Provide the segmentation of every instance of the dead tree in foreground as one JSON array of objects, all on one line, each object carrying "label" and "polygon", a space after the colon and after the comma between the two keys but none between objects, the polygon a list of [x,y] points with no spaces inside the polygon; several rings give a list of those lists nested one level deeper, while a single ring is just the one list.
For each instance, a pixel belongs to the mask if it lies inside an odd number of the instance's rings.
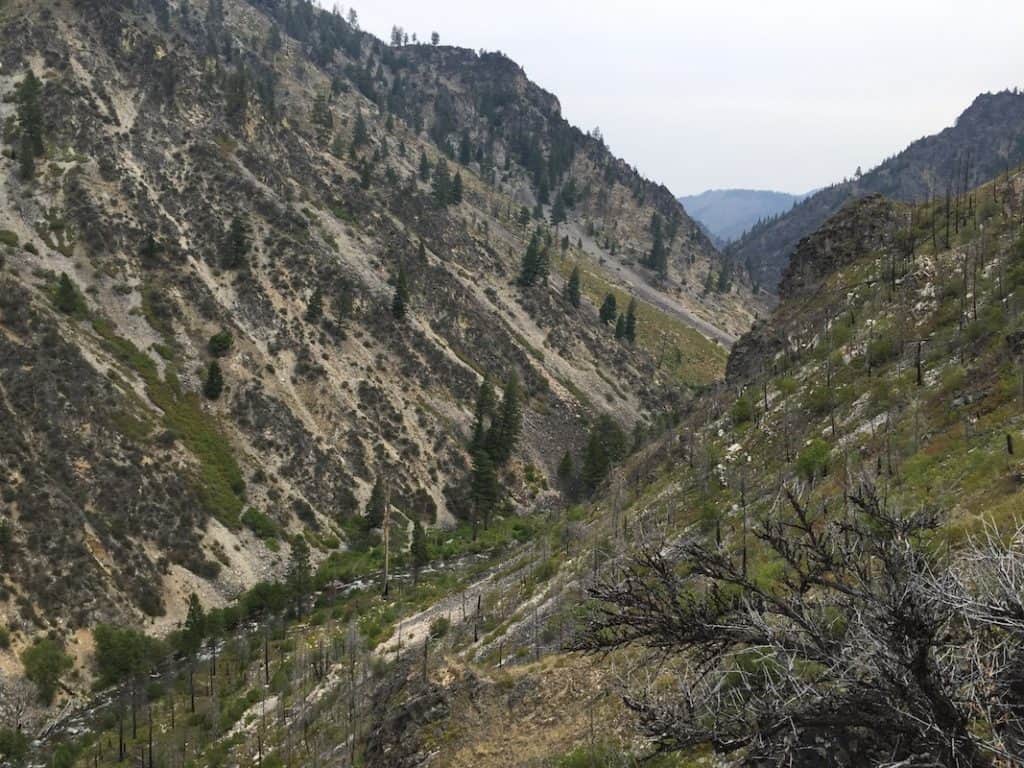
[{"label": "dead tree in foreground", "polygon": [[[950,768],[1024,765],[1024,550],[1019,543],[1002,549],[993,535],[984,547],[970,545],[952,563],[936,534],[939,518],[932,510],[904,516],[890,509],[868,482],[853,495],[847,512],[811,511],[790,493],[786,510],[754,526],[749,569],[742,568],[742,553],[700,541],[688,541],[671,550],[641,554],[615,579],[598,583],[590,592],[599,602],[576,649],[597,653],[633,646],[651,652],[661,680],[627,694],[626,702],[659,752],[706,746],[751,766],[941,766]],[[665,673],[679,678],[666,686]]]}]

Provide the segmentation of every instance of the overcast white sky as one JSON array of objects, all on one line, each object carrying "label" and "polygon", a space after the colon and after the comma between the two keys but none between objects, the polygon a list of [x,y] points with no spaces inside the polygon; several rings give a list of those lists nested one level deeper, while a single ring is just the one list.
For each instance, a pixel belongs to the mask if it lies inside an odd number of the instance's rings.
[{"label": "overcast white sky", "polygon": [[387,40],[393,23],[424,38],[437,29],[443,44],[502,51],[522,65],[530,78],[559,97],[565,117],[585,130],[599,124],[612,150],[678,194],[696,193],[708,188],[747,187],[803,192],[852,174],[858,166],[868,169],[913,140],[949,125],[979,92],[1024,85],[1024,2],[1017,0],[649,0],[616,3],[609,0],[518,0],[498,3],[461,0],[355,0],[342,5],[356,7],[363,28]]}]

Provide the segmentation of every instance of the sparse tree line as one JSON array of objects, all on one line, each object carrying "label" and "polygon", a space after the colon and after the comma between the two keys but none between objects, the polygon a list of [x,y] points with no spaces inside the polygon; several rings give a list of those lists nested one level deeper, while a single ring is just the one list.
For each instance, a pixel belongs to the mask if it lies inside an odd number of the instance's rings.
[{"label": "sparse tree line", "polygon": [[[518,283],[522,288],[531,288],[537,285],[547,285],[550,269],[550,253],[552,246],[550,233],[546,234],[538,227],[531,235],[529,242],[522,258]],[[602,325],[614,327],[615,339],[635,343],[637,334],[637,302],[632,296],[624,313],[618,310],[618,301],[614,293],[607,293],[598,311],[598,317]],[[572,308],[577,309],[582,305],[582,278],[579,266],[575,265],[564,285],[563,297]],[[563,243],[563,250],[568,248],[567,238]]]}]

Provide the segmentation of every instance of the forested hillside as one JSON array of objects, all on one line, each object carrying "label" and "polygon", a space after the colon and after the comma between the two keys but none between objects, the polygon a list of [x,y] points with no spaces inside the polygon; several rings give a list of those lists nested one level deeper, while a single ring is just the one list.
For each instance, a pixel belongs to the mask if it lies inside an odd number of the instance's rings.
[{"label": "forested hillside", "polygon": [[806,196],[766,190],[736,189],[713,189],[694,195],[681,196],[679,200],[690,215],[710,232],[716,243],[724,246],[740,237],[757,223],[784,213]]}]

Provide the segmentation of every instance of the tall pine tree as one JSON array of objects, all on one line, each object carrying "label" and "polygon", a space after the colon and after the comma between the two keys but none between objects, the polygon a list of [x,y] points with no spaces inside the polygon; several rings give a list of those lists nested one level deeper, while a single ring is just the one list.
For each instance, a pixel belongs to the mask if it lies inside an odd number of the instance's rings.
[{"label": "tall pine tree", "polygon": [[211,400],[217,400],[220,396],[223,390],[224,384],[223,376],[218,362],[215,360],[210,362],[206,378],[203,387],[203,392],[204,396]]},{"label": "tall pine tree", "polygon": [[635,298],[631,298],[625,317],[624,332],[624,336],[630,343],[634,343],[636,339],[636,332],[637,322],[636,311],[637,307]]},{"label": "tall pine tree", "polygon": [[444,158],[440,158],[434,171],[432,185],[432,193],[435,201],[439,206],[444,207],[450,204],[451,200],[451,196],[452,182],[447,161]]},{"label": "tall pine tree", "polygon": [[323,302],[321,289],[318,285],[312,293],[307,306],[305,317],[306,321],[314,324],[319,322],[322,317],[323,311]]},{"label": "tall pine tree", "polygon": [[385,508],[387,501],[383,478],[379,475],[375,481],[371,494],[366,506],[365,511],[364,521],[368,529],[379,528],[383,525],[385,512]]},{"label": "tall pine tree", "polygon": [[513,373],[510,377],[504,389],[501,405],[497,415],[491,427],[489,438],[490,453],[495,465],[500,466],[508,461],[514,450],[522,428],[522,415],[518,377]]},{"label": "tall pine tree", "polygon": [[607,325],[614,321],[617,315],[617,303],[614,294],[609,293],[606,296],[599,310],[599,318],[603,325]]},{"label": "tall pine tree", "polygon": [[534,231],[522,260],[519,282],[522,287],[530,287],[536,284],[544,267],[543,263],[544,259],[542,251],[543,248],[540,229]]},{"label": "tall pine tree", "polygon": [[41,82],[30,69],[16,91],[16,97],[18,104],[18,118],[23,138],[27,137],[30,149],[35,157],[41,157],[44,153],[42,114],[40,101],[42,89]]},{"label": "tall pine tree", "polygon": [[391,307],[392,314],[395,319],[400,321],[405,319],[408,313],[408,308],[410,297],[407,278],[404,267],[401,267],[398,274]]},{"label": "tall pine tree", "polygon": [[581,279],[579,267],[575,266],[566,284],[565,297],[570,304],[576,308],[580,307],[581,301]]},{"label": "tall pine tree", "polygon": [[667,277],[668,265],[668,255],[666,246],[664,240],[662,217],[656,211],[652,216],[651,226],[652,238],[652,247],[646,262],[647,266],[656,271],[663,277]]},{"label": "tall pine tree", "polygon": [[471,494],[473,539],[476,540],[478,525],[482,522],[487,526],[498,500],[500,491],[493,461],[488,451],[483,447],[479,447],[472,454]]},{"label": "tall pine tree", "polygon": [[410,548],[410,552],[412,563],[414,584],[418,582],[419,570],[429,564],[430,558],[427,537],[421,523],[417,518],[414,522],[413,531]]},{"label": "tall pine tree", "polygon": [[249,230],[246,220],[241,216],[236,215],[233,219],[226,234],[222,248],[221,264],[226,269],[241,269],[245,264],[250,248]]},{"label": "tall pine tree", "polygon": [[485,377],[479,388],[475,409],[475,417],[474,430],[470,448],[473,450],[486,444],[488,426],[493,420],[497,403],[493,387],[489,379]]},{"label": "tall pine tree", "polygon": [[206,615],[196,593],[192,592],[189,596],[187,614],[180,637],[181,650],[190,655],[195,654],[201,646],[206,633]]},{"label": "tall pine tree", "polygon": [[293,600],[295,616],[301,616],[304,612],[305,600],[312,588],[312,579],[309,547],[304,536],[300,534],[295,537],[291,545],[291,554],[286,575],[286,583]]}]

